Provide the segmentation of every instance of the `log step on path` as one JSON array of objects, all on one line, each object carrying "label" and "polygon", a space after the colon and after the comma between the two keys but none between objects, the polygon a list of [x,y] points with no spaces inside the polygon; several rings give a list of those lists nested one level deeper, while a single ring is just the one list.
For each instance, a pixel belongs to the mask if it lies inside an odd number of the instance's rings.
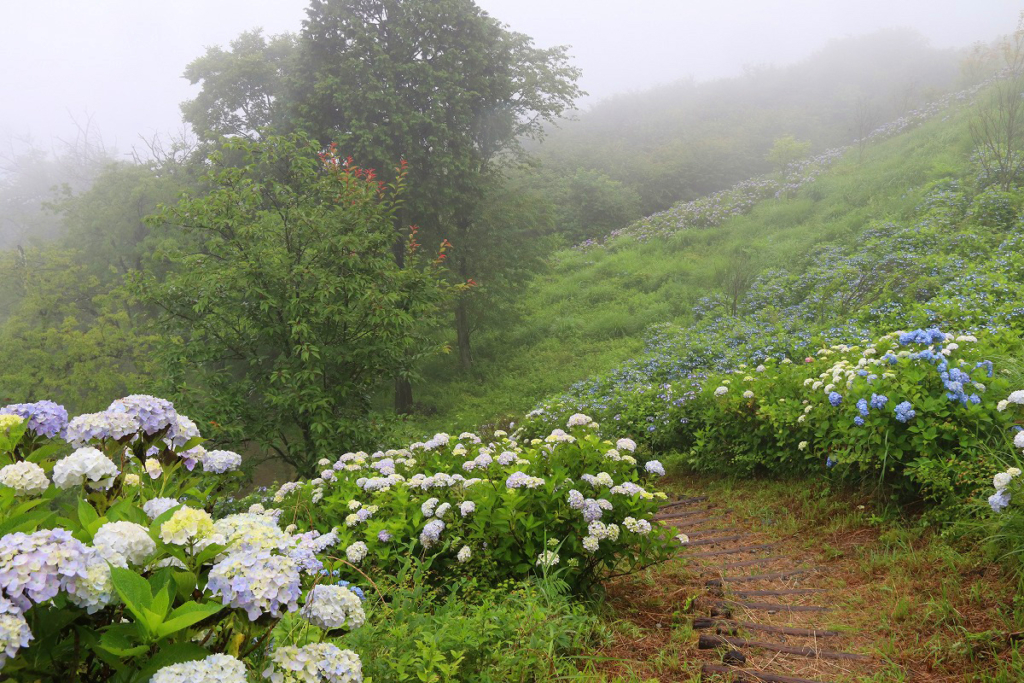
[{"label": "log step on path", "polygon": [[[693,529],[694,540],[682,547],[681,555],[692,562],[693,571],[711,575],[705,582],[705,594],[697,603],[710,611],[711,617],[693,617],[692,629],[703,632],[698,638],[698,648],[717,658],[703,663],[701,671],[702,680],[761,681],[768,683],[827,683],[863,670],[865,678],[871,676],[873,657],[843,650],[844,630],[822,627],[823,614],[830,614],[828,623],[841,623],[842,602],[834,597],[823,582],[829,576],[825,569],[811,566],[815,557],[800,549],[786,555],[787,541],[768,538],[740,519],[731,511],[713,507],[715,502],[702,495],[673,503],[656,516],[673,532],[708,521],[708,511],[713,508],[713,519],[726,519],[727,529]],[[768,612],[771,623],[734,619],[733,612]],[[696,546],[720,545],[724,548],[698,552]],[[799,579],[799,587],[771,584]],[[819,596],[816,604],[799,604],[809,596]],[[822,648],[819,638],[831,640],[829,649]],[[698,502],[703,503],[698,510],[685,508]],[[734,570],[759,572],[743,575]],[[810,664],[798,664],[801,657]],[[777,600],[773,602],[761,602],[764,598]]]}]

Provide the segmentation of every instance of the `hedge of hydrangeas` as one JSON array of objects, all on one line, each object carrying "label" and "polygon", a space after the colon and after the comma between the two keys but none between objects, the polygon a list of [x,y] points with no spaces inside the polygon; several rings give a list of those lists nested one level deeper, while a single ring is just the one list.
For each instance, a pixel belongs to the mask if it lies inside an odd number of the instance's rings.
[{"label": "hedge of hydrangeas", "polygon": [[[69,418],[64,408],[48,401],[10,405],[0,410],[0,668],[3,680],[26,681],[64,677],[70,680],[169,683],[213,680],[240,683],[248,680],[349,683],[363,680],[358,655],[324,639],[361,626],[366,618],[361,596],[331,575],[325,554],[340,538],[329,531],[298,534],[280,527],[281,509],[258,509],[216,518],[209,512],[222,491],[237,487],[241,456],[230,451],[204,449],[198,427],[167,400],[137,394],[114,401],[106,411]],[[292,612],[303,620],[304,627],[277,633],[274,626]]]},{"label": "hedge of hydrangeas", "polygon": [[348,562],[364,571],[394,573],[409,554],[429,561],[439,582],[449,581],[456,575],[470,575],[494,585],[506,579],[519,579],[557,567],[561,577],[576,591],[584,591],[608,574],[630,571],[668,556],[679,544],[652,529],[651,518],[666,496],[653,488],[653,481],[665,473],[659,461],[640,463],[632,456],[637,444],[630,439],[604,440],[592,418],[579,413],[545,436],[523,441],[500,430],[486,444],[477,434],[442,435],[395,450],[343,454],[335,461],[323,460],[321,475],[311,480],[290,482],[231,504],[234,509],[271,505],[284,509],[283,520],[298,531],[323,532],[334,527]]}]

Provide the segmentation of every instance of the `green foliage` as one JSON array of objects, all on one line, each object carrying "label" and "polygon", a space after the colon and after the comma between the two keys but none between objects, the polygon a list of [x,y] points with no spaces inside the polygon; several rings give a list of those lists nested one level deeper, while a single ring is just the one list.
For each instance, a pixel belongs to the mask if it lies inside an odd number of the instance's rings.
[{"label": "green foliage", "polygon": [[598,629],[597,619],[578,604],[572,605],[558,579],[544,578],[519,584],[507,583],[492,589],[479,586],[473,579],[451,582],[443,594],[425,587],[425,577],[419,572],[409,572],[403,582],[386,588],[381,613],[352,635],[348,643],[364,655],[364,674],[381,681],[443,681],[484,683],[515,680],[560,680],[577,672],[571,657],[586,653]]},{"label": "green foliage", "polygon": [[207,195],[185,198],[155,219],[177,225],[192,239],[167,255],[174,267],[163,279],[138,273],[132,291],[159,310],[162,353],[179,395],[231,430],[234,437],[254,440],[303,472],[312,472],[316,461],[344,444],[372,444],[379,435],[368,429],[372,392],[383,379],[411,376],[416,360],[438,349],[427,337],[447,290],[439,260],[429,261],[410,238],[402,267],[394,259],[395,223],[405,174],[400,171],[397,182],[386,187],[369,172],[334,156],[333,151],[318,155],[316,146],[301,137],[271,137],[259,142],[233,141],[225,149],[242,162],[228,164],[220,153],[211,156]]},{"label": "green foliage", "polygon": [[[602,441],[590,427],[577,425],[567,434],[561,430],[523,445],[499,431],[488,445],[468,432],[453,440],[446,434],[384,454],[346,453],[333,466],[328,459],[318,464],[325,469],[315,480],[286,483],[274,492],[256,493],[236,504],[241,510],[253,502],[285,508],[284,521],[324,531],[337,527],[343,547],[362,542],[369,552],[362,566],[378,573],[396,575],[411,554],[430,564],[430,581],[450,582],[454,577],[477,578],[484,586],[546,574],[545,564],[576,593],[585,593],[608,575],[632,572],[668,557],[674,544],[647,523],[666,494],[642,487],[651,476],[627,452],[619,453],[610,441]],[[588,549],[584,542],[591,535],[595,545]]]}]

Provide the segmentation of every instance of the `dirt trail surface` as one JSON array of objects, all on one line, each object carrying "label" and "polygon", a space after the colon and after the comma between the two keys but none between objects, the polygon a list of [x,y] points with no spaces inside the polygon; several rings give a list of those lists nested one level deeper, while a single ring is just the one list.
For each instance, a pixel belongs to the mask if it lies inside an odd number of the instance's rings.
[{"label": "dirt trail surface", "polygon": [[592,663],[599,680],[617,683],[667,683],[705,681],[764,681],[768,683],[832,683],[914,681],[929,683],[1022,681],[1022,613],[1014,603],[1014,581],[974,547],[956,548],[920,525],[877,521],[868,501],[841,496],[810,483],[709,482],[705,485],[698,480],[676,491],[676,499],[663,506],[656,518],[672,535],[687,534],[677,558],[639,573],[609,581],[605,586],[612,615],[609,640],[597,648]]},{"label": "dirt trail surface", "polygon": [[682,553],[691,572],[700,576],[703,590],[695,605],[692,628],[699,632],[698,645],[704,679],[745,680],[785,683],[806,683],[873,676],[878,667],[873,658],[861,651],[844,620],[842,605],[836,594],[844,590],[812,554],[790,546],[786,539],[776,539],[751,531],[749,525],[715,501],[702,496],[681,501],[666,508],[656,517],[690,539]]}]

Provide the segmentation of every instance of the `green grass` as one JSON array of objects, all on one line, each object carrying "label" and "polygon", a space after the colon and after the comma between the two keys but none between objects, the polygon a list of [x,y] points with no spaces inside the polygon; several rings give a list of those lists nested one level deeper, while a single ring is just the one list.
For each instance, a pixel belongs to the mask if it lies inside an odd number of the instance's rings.
[{"label": "green grass", "polygon": [[475,369],[468,373],[458,371],[453,357],[440,358],[425,370],[426,381],[417,387],[417,403],[428,408],[412,422],[413,431],[474,429],[497,418],[514,419],[544,398],[594,374],[602,373],[643,352],[645,331],[654,323],[688,324],[695,302],[718,291],[714,276],[738,249],[750,253],[752,269],[784,268],[800,273],[812,249],[825,244],[850,244],[873,222],[909,217],[930,183],[965,172],[972,145],[963,110],[894,138],[868,147],[860,160],[854,151],[794,198],[761,202],[750,214],[734,218],[715,228],[685,231],[641,244],[623,237],[604,248],[582,252],[567,250],[552,254],[549,270],[534,279],[520,297],[522,313],[498,328],[481,331],[474,338]]}]

